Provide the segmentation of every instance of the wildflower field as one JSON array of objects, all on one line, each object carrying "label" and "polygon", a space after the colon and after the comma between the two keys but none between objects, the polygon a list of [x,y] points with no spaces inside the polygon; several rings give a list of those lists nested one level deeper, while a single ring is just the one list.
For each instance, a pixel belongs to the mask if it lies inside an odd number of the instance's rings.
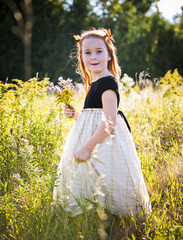
[{"label": "wildflower field", "polygon": [[[63,104],[57,104],[56,95],[50,91],[51,81],[47,78],[40,80],[33,78],[26,82],[16,80],[11,84],[0,83],[0,240],[11,239],[40,240],[75,240],[83,239],[88,240],[103,239],[153,239],[162,240],[166,239],[175,240],[183,239],[183,133],[183,80],[176,69],[172,74],[170,70],[160,81],[159,87],[151,84],[147,87],[142,86],[147,80],[142,78],[138,85],[134,85],[132,80],[126,76],[121,80],[121,99],[120,108],[128,118],[139,157],[141,161],[144,176],[152,204],[152,214],[146,218],[133,219],[133,215],[129,220],[103,211],[98,205],[85,209],[83,214],[73,218],[68,215],[62,207],[52,205],[52,194],[58,165],[62,153],[63,147],[69,131],[74,124],[74,120],[63,117]],[[74,91],[74,99],[72,103],[78,110],[82,109],[85,93],[83,87],[78,84]]]}]

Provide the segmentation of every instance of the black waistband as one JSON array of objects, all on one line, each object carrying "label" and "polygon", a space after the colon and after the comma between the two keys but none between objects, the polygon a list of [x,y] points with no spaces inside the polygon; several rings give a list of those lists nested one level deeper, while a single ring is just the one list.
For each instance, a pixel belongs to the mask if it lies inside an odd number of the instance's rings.
[{"label": "black waistband", "polygon": [[131,132],[131,129],[129,124],[123,112],[119,110],[118,109],[118,114],[120,114],[120,115],[124,120],[130,132]]}]

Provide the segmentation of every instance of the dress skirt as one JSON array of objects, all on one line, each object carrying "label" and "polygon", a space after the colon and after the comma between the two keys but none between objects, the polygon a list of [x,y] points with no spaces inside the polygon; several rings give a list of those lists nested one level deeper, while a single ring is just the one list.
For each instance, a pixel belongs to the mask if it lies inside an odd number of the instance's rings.
[{"label": "dress skirt", "polygon": [[83,109],[83,110],[70,132],[66,141],[60,163],[58,168],[57,177],[53,193],[53,200],[64,205],[65,210],[70,212],[73,217],[83,212],[82,205],[83,202],[94,202],[107,209],[112,213],[127,216],[132,213],[134,216],[145,210],[150,211],[150,202],[143,176],[140,163],[131,134],[123,118],[118,113],[116,127],[109,136],[105,138],[102,142],[95,147],[89,158],[86,162],[79,163],[74,160],[73,156],[90,138],[104,119],[103,109]]}]

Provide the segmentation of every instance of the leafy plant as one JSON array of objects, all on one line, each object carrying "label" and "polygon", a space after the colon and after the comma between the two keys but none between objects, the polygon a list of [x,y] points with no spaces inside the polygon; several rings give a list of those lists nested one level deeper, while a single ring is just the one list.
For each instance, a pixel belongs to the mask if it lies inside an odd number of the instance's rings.
[{"label": "leafy plant", "polygon": [[[84,211],[82,215],[72,218],[64,211],[63,207],[53,205],[52,196],[58,164],[62,153],[63,146],[69,130],[73,124],[73,120],[63,117],[61,106],[56,104],[56,94],[50,91],[50,81],[46,78],[41,81],[36,77],[26,82],[16,79],[13,84],[0,84],[0,171],[0,239],[42,239],[47,240],[56,239],[112,239],[182,239],[183,209],[183,180],[182,176],[183,168],[182,162],[183,150],[183,139],[182,135],[183,129],[183,98],[180,84],[182,80],[175,69],[172,75],[169,71],[162,80],[159,89],[145,88],[136,92],[132,89],[125,94],[121,92],[121,106],[128,118],[132,130],[132,134],[142,166],[142,169],[152,204],[152,212],[148,217],[139,216],[139,219],[116,216],[96,205],[84,205],[82,201],[80,203]],[[74,92],[79,101],[74,103],[81,109],[85,92],[81,93]]]}]

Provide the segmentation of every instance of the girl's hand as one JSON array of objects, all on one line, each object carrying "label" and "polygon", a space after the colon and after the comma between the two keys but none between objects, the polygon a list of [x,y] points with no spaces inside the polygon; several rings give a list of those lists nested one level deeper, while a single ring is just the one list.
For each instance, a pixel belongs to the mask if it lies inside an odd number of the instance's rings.
[{"label": "girl's hand", "polygon": [[86,161],[89,157],[90,156],[90,152],[84,147],[82,148],[74,154],[74,157],[75,161],[81,163],[82,162],[86,162]]},{"label": "girl's hand", "polygon": [[64,107],[64,113],[66,117],[71,118],[74,116],[75,110],[73,106],[71,105],[70,107],[66,105]]}]

